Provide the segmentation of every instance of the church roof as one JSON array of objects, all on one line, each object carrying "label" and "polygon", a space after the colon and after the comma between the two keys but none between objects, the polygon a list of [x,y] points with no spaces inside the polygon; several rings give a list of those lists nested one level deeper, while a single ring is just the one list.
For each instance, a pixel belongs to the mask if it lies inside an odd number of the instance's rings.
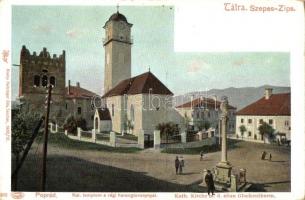
[{"label": "church roof", "polygon": [[[202,107],[215,108],[215,102],[216,102],[216,108],[220,108],[221,101],[216,101],[213,99],[209,98],[202,97],[204,98],[198,98],[192,101],[190,101],[181,105],[180,105],[175,108],[185,108],[198,107]],[[228,105],[228,108],[231,109],[236,109],[236,108],[230,105]]]},{"label": "church roof", "polygon": [[113,14],[112,14],[108,21],[123,21],[128,23],[127,18],[122,14],[118,12],[117,12]]},{"label": "church roof", "polygon": [[[66,97],[69,98],[90,98],[94,96],[100,96],[98,95],[97,94],[83,88],[76,86],[69,86],[65,88],[66,90]],[[68,88],[68,87],[70,87],[70,93]]]},{"label": "church roof", "polygon": [[102,109],[97,109],[100,120],[111,120],[111,118],[110,113],[108,108],[104,108]]},{"label": "church roof", "polygon": [[128,22],[126,17],[122,14],[118,12],[117,12],[113,14],[112,14],[108,20],[106,22],[104,27],[105,29],[106,24],[111,21],[121,21],[125,22],[131,26],[132,26],[132,24]]},{"label": "church roof", "polygon": [[140,94],[147,94],[151,93],[152,94],[169,95],[173,95],[173,94],[156,76],[149,71],[149,72],[144,73],[134,77],[127,79],[124,80],[120,82],[114,87],[105,94],[104,93],[103,97],[120,96],[125,94],[129,95]]},{"label": "church roof", "polygon": [[291,114],[291,108],[290,110],[291,104],[290,93],[283,93],[279,94],[273,94],[267,99],[264,97],[253,103],[245,107],[237,112],[236,115],[248,115],[269,116],[290,116]]}]

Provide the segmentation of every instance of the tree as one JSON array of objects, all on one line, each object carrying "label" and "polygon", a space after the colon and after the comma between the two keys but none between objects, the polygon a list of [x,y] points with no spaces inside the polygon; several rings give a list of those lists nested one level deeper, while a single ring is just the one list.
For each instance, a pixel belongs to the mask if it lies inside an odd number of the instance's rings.
[{"label": "tree", "polygon": [[239,128],[239,129],[241,133],[242,139],[243,139],[244,134],[247,130],[245,126],[243,125],[242,124]]},{"label": "tree", "polygon": [[166,142],[168,143],[168,139],[169,137],[174,135],[179,132],[178,127],[176,126],[177,125],[171,122],[167,122],[169,123],[161,123],[156,126],[156,129],[159,130],[160,130],[160,134],[161,138],[166,138]]},{"label": "tree", "polygon": [[200,131],[204,129],[206,130],[210,128],[211,127],[211,123],[209,121],[202,119],[204,120],[201,120],[197,122],[197,127],[199,128],[199,132]]},{"label": "tree", "polygon": [[261,137],[264,141],[265,144],[265,142],[264,137],[267,136],[269,140],[275,137],[274,136],[275,129],[267,123],[265,122],[264,122],[259,126],[258,130],[259,128],[259,132],[261,136]]},{"label": "tree", "polygon": [[183,121],[183,125],[186,131],[189,129],[190,118],[188,117],[186,112],[185,111]]},{"label": "tree", "polygon": [[68,131],[68,133],[71,133],[76,134],[77,130],[77,124],[76,120],[73,115],[72,116],[71,114],[67,116],[64,123],[63,127],[65,128],[63,129]]},{"label": "tree", "polygon": [[[23,112],[19,109],[13,111],[12,114],[12,136],[11,151],[14,155],[15,157],[15,165],[17,166],[19,162],[19,159],[20,155],[24,150],[31,137],[31,132],[34,128],[36,124],[39,119],[40,115],[36,113],[30,112]],[[14,181],[13,179],[12,181],[13,189],[16,190],[17,188],[17,174]]]}]

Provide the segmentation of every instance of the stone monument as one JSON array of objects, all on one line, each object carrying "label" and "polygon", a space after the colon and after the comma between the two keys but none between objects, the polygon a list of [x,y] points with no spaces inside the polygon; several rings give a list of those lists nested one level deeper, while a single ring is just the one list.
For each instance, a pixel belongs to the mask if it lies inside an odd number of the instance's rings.
[{"label": "stone monument", "polygon": [[221,183],[225,184],[230,183],[231,172],[232,168],[231,164],[228,162],[227,157],[227,131],[228,111],[228,101],[227,97],[222,97],[222,99],[220,107],[221,113],[219,121],[220,120],[221,139],[222,137],[221,146],[221,160],[216,166],[217,173],[216,177],[215,177],[218,182]]}]

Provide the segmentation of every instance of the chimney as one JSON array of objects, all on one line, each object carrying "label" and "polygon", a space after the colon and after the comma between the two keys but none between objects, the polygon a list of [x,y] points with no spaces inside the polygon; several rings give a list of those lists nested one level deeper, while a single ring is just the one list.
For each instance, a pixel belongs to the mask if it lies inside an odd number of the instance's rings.
[{"label": "chimney", "polygon": [[80,82],[77,82],[76,85],[79,89],[80,87]]},{"label": "chimney", "polygon": [[71,82],[72,81],[68,80],[68,95],[70,95],[70,88]]},{"label": "chimney", "polygon": [[274,89],[271,88],[265,88],[265,99],[268,100],[272,94],[272,90]]}]

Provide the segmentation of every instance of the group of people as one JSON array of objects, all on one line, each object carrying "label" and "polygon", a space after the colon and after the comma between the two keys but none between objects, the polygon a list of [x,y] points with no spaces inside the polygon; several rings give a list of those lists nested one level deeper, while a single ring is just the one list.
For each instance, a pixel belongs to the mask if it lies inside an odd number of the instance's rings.
[{"label": "group of people", "polygon": [[[266,151],[263,151],[261,156],[261,160],[265,160],[267,153]],[[269,161],[273,160],[272,159],[272,155],[273,154],[269,153]]]},{"label": "group of people", "polygon": [[182,156],[180,156],[180,160],[178,156],[176,156],[175,163],[176,174],[182,174],[183,172],[183,168],[185,165],[185,164],[184,160]]}]

